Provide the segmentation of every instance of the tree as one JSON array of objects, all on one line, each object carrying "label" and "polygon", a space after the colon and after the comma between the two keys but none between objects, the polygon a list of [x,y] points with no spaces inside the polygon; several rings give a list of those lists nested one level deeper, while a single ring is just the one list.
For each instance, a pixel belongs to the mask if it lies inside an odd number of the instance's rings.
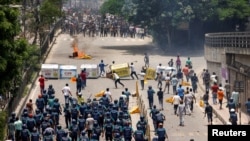
[{"label": "tree", "polygon": [[1,7],[0,8],[0,45],[1,49],[0,54],[0,76],[2,81],[0,81],[0,94],[4,94],[14,87],[14,83],[18,85],[21,81],[21,77],[20,77],[22,74],[24,69],[29,66],[30,62],[29,63],[31,57],[35,54],[36,48],[33,46],[29,46],[28,42],[24,39],[17,36],[20,35],[21,28],[20,30],[19,11],[19,10],[20,9],[11,7],[8,5],[15,1],[12,1],[8,0],[9,3],[4,2],[0,2]]},{"label": "tree", "polygon": [[100,12],[102,15],[106,15],[104,14],[109,13],[115,15],[121,16],[122,14],[122,10],[121,10],[123,7],[125,3],[125,1],[123,0],[108,0],[107,2],[106,0],[100,8]]}]

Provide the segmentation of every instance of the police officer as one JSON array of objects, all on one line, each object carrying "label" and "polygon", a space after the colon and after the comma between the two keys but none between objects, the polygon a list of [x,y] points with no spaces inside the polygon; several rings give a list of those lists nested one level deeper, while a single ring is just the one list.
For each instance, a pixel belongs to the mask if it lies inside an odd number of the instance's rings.
[{"label": "police officer", "polygon": [[[105,123],[104,127],[104,131],[103,132],[105,133],[105,137],[106,141],[110,140],[111,141],[113,140],[113,136],[112,132],[113,134],[113,129],[114,129],[113,125],[110,121],[109,123]],[[102,136],[104,135],[103,133]]]},{"label": "police officer", "polygon": [[122,136],[121,133],[117,133],[119,132],[115,133],[114,134],[114,141],[121,141],[122,140]]},{"label": "police officer", "polygon": [[79,111],[77,107],[76,103],[73,103],[73,104],[70,110],[71,110],[70,113],[71,111],[71,115],[72,121],[73,119],[77,121],[79,113]]},{"label": "police officer", "polygon": [[43,141],[53,141],[53,135],[52,135],[48,132],[46,132],[43,137]]},{"label": "police officer", "polygon": [[157,121],[157,125],[159,125],[159,123],[163,123],[165,119],[165,117],[162,113],[158,111],[158,113],[156,115],[156,121],[157,119],[156,123]]},{"label": "police officer", "polygon": [[56,108],[52,108],[52,111],[51,116],[53,120],[53,123],[56,125],[60,124],[59,123],[59,114]]},{"label": "police officer", "polygon": [[85,102],[81,102],[80,106],[79,104],[79,110],[81,116],[82,114],[85,118],[85,111],[87,108],[87,106]]},{"label": "police officer", "polygon": [[81,132],[85,129],[86,121],[86,120],[83,115],[79,115],[78,124],[79,131]]},{"label": "police officer", "polygon": [[93,109],[92,116],[94,119],[94,120],[98,121],[100,116],[100,114],[97,108],[98,107],[94,107]]},{"label": "police officer", "polygon": [[113,133],[113,134],[118,133],[119,133],[120,136],[122,132],[122,127],[115,122],[113,128],[114,126]]},{"label": "police officer", "polygon": [[36,105],[38,109],[42,112],[44,111],[45,103],[44,99],[42,95],[43,94],[39,94],[37,99],[36,100]]},{"label": "police officer", "polygon": [[153,86],[149,86],[147,92],[148,96],[147,94],[148,98],[148,100],[150,109],[152,109],[154,103],[154,99],[153,99],[155,92],[152,87]]},{"label": "police officer", "polygon": [[8,125],[8,136],[11,137],[12,140],[16,139],[15,138],[15,128],[14,123],[16,120],[16,113],[14,112],[12,112],[10,118],[9,116]]},{"label": "police officer", "polygon": [[26,122],[27,127],[30,132],[32,132],[34,127],[36,126],[36,124],[35,119],[34,119],[32,114],[29,114],[28,118]]},{"label": "police officer", "polygon": [[55,96],[53,95],[49,95],[48,98],[48,103],[47,103],[49,107],[53,107],[55,99]]},{"label": "police officer", "polygon": [[[45,103],[44,107],[48,106],[47,105],[48,99],[48,95],[46,90],[43,90],[42,97],[44,100],[44,105]],[[41,112],[42,112],[42,111],[41,110]]]},{"label": "police officer", "polygon": [[22,127],[23,130],[21,132],[21,137],[22,141],[28,141],[30,138],[30,134],[29,130],[28,130],[26,125],[24,123]]},{"label": "police officer", "polygon": [[156,115],[159,111],[160,110],[156,109],[156,105],[154,105],[153,108],[152,110],[151,108],[150,115],[153,121],[154,128],[156,131],[157,125]]},{"label": "police officer", "polygon": [[64,133],[66,132],[64,131],[66,130],[62,129],[61,125],[57,125],[56,136],[56,141],[61,141]]},{"label": "police officer", "polygon": [[112,119],[115,121],[118,119],[118,109],[117,111],[116,106],[113,105],[112,110],[110,111]]},{"label": "police officer", "polygon": [[71,139],[68,135],[68,132],[65,132],[63,135],[62,140],[60,141],[71,141]]},{"label": "police officer", "polygon": [[71,121],[71,113],[69,105],[69,103],[66,103],[64,109],[64,113],[65,119],[66,127],[67,129],[70,125]]},{"label": "police officer", "polygon": [[230,118],[229,118],[231,123],[233,124],[231,125],[237,125],[238,118],[236,112],[235,114],[235,109],[231,109],[230,112]]},{"label": "police officer", "polygon": [[57,99],[56,97],[54,103],[53,108],[55,108],[57,113],[60,114],[61,114],[62,108],[61,110],[61,105],[60,105],[58,97]]},{"label": "police officer", "polygon": [[38,132],[37,128],[36,129],[35,127],[31,133],[31,141],[40,141],[40,137],[41,139],[40,135],[39,130]]},{"label": "police officer", "polygon": [[142,130],[140,124],[139,126],[138,124],[137,129],[134,133],[133,136],[135,140],[136,141],[144,141],[144,134]]},{"label": "police officer", "polygon": [[89,141],[89,139],[86,135],[86,133],[87,132],[83,131],[81,133],[81,137],[80,135],[79,141]]},{"label": "police officer", "polygon": [[56,94],[55,93],[55,89],[54,91],[53,85],[50,84],[47,90],[48,97],[49,96]]},{"label": "police officer", "polygon": [[72,126],[71,124],[69,131],[70,129],[72,141],[77,141],[79,130],[77,123],[78,122],[74,119],[72,119]]},{"label": "police officer", "polygon": [[[97,121],[94,121],[94,125],[93,126],[95,127],[93,128],[93,133],[92,136],[93,136],[93,134],[96,134],[97,138],[98,141],[100,140],[100,137],[102,132],[102,128],[99,126]],[[93,138],[93,137],[92,137]]]},{"label": "police officer", "polygon": [[126,123],[123,129],[123,131],[124,141],[131,141],[132,139],[133,131],[132,127],[129,126],[129,123]]},{"label": "police officer", "polygon": [[145,119],[143,115],[142,116],[141,114],[140,119],[137,123],[136,126],[140,125],[142,130],[143,130],[144,134],[146,134],[147,125],[147,121]]},{"label": "police officer", "polygon": [[36,127],[39,132],[40,132],[40,126],[42,122],[43,118],[43,115],[38,108],[37,110],[36,108],[34,118],[36,123]]},{"label": "police officer", "polygon": [[159,123],[159,125],[156,131],[156,133],[158,136],[158,141],[165,141],[165,138],[168,138],[165,128],[163,128],[163,123]]},{"label": "police officer", "polygon": [[45,130],[50,124],[47,118],[44,118],[44,119],[41,124],[42,134]]}]

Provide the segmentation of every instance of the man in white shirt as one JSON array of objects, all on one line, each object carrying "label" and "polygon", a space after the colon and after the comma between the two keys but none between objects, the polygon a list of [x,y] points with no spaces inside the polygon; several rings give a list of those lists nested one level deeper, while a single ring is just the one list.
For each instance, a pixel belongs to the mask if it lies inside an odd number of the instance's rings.
[{"label": "man in white shirt", "polygon": [[157,79],[159,74],[160,74],[161,70],[161,68],[162,64],[160,63],[156,68],[156,76],[155,81]]},{"label": "man in white shirt", "polygon": [[67,82],[66,85],[62,88],[62,92],[65,98],[65,104],[68,103],[69,103],[69,96],[72,96],[72,94],[70,90],[70,88]]},{"label": "man in white shirt", "polygon": [[117,83],[118,83],[124,87],[124,84],[120,82],[120,78],[116,72],[114,70],[113,73],[113,77],[115,81],[115,86],[117,89]]},{"label": "man in white shirt", "polygon": [[108,98],[111,103],[112,101],[112,95],[109,89],[110,88],[106,88],[106,91],[104,93]]},{"label": "man in white shirt", "polygon": [[94,118],[90,115],[92,114],[88,114],[88,116],[86,120],[86,127],[89,138],[92,133],[95,119],[94,121]]},{"label": "man in white shirt", "polygon": [[131,79],[134,79],[134,75],[138,80],[138,77],[135,70],[135,65],[134,67],[133,61],[130,66],[131,74],[129,75],[133,78]]},{"label": "man in white shirt", "polygon": [[174,95],[172,101],[174,102],[172,103],[174,106],[174,114],[176,115],[177,110],[179,103],[180,105],[180,101],[182,101],[182,100],[178,94],[177,92],[175,96]]},{"label": "man in white shirt", "polygon": [[145,81],[144,83],[145,78],[145,74],[146,76],[145,72],[141,71],[140,75],[139,73],[141,85],[141,90],[144,90],[144,85]]}]

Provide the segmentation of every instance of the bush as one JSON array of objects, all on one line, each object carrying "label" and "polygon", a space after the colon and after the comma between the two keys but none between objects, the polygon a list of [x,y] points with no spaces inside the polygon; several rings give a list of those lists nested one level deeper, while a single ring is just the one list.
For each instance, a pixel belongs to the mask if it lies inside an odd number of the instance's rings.
[{"label": "bush", "polygon": [[9,122],[7,120],[7,112],[5,111],[0,111],[0,140],[3,141],[7,134],[7,124],[5,123]]}]

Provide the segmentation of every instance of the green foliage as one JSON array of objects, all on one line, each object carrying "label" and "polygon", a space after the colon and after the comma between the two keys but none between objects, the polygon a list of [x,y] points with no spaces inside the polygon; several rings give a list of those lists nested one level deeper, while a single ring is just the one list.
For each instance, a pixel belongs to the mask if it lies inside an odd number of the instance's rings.
[{"label": "green foliage", "polygon": [[5,123],[9,122],[7,120],[7,115],[6,111],[0,111],[0,140],[3,141],[7,131],[6,130],[7,126],[6,128],[7,124]]},{"label": "green foliage", "polygon": [[61,0],[45,0],[41,5],[40,9],[41,25],[49,26],[50,25],[54,22],[55,22],[57,18],[61,17],[61,4],[60,6]]},{"label": "green foliage", "polygon": [[8,6],[7,6],[0,7],[0,45],[1,49],[0,54],[0,76],[2,80],[1,82],[0,80],[0,93],[5,94],[5,92],[9,90],[13,87],[13,83],[17,84],[17,82],[21,83],[21,77],[24,67],[25,64],[30,64],[31,59],[37,47],[33,46],[30,46],[26,40],[21,38],[17,39],[17,37],[19,34],[21,30],[20,29],[19,15],[19,11],[17,8],[13,8]]},{"label": "green foliage", "polygon": [[103,15],[106,15],[104,14],[109,13],[115,15],[122,15],[122,13],[121,9],[122,9],[125,2],[124,0],[107,0],[109,1],[105,1],[101,7],[100,9],[100,13]]}]

